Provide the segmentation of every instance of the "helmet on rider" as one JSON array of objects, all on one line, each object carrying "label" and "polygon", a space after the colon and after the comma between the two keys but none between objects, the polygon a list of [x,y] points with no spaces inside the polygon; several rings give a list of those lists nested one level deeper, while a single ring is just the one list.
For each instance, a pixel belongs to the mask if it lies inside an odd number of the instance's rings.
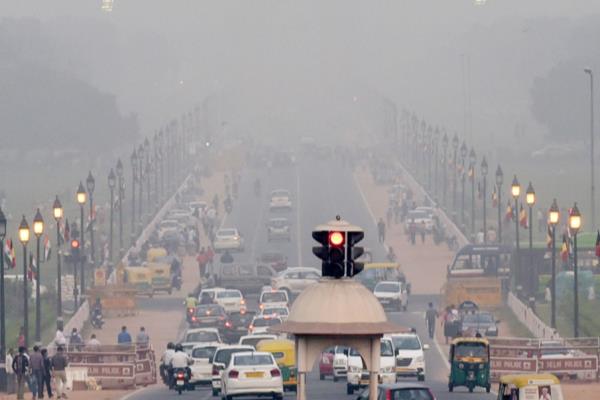
[{"label": "helmet on rider", "polygon": [[183,348],[182,344],[178,343],[179,344],[175,345],[175,352],[179,352],[179,351],[183,352]]}]

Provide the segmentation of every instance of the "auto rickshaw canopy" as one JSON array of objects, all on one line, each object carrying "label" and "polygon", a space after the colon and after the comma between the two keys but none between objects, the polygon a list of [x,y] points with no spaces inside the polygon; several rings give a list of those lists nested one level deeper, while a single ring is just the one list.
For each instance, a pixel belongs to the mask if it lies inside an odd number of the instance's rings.
[{"label": "auto rickshaw canopy", "polygon": [[267,340],[263,340],[258,343],[256,347],[257,351],[261,351],[268,352],[272,353],[277,363],[281,365],[294,366],[296,361],[295,356],[295,344],[293,341],[285,339],[271,339]]},{"label": "auto rickshaw canopy", "polygon": [[510,375],[504,375],[500,377],[500,383],[508,385],[512,385],[520,389],[527,386],[544,385],[555,385],[560,384],[560,380],[556,376],[552,374],[514,374]]}]

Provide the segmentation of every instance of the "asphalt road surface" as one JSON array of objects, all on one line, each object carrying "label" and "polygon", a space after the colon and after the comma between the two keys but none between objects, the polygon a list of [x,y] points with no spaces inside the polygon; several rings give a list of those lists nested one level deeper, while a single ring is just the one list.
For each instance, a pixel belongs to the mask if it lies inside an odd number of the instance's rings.
[{"label": "asphalt road surface", "polygon": [[[268,250],[279,250],[288,256],[288,266],[306,266],[320,268],[318,260],[312,253],[313,240],[310,233],[316,225],[332,220],[338,215],[365,230],[365,238],[361,244],[372,251],[374,260],[384,260],[386,252],[382,245],[378,243],[375,221],[356,186],[349,168],[335,161],[323,161],[310,158],[299,158],[297,165],[288,167],[245,171],[243,175],[238,199],[234,201],[233,212],[224,220],[223,227],[237,227],[245,238],[245,252],[234,255],[236,262],[254,261],[259,254]],[[423,341],[430,344],[430,350],[426,351],[427,376],[425,384],[431,387],[437,399],[492,399],[496,397],[477,389],[473,394],[464,389],[456,389],[454,393],[449,393],[447,387],[448,364],[439,346],[428,339],[424,319],[427,302],[437,300],[430,296],[411,296],[407,312],[388,312],[389,319],[399,325],[416,328]],[[346,395],[346,382],[319,381],[317,364],[307,380],[307,394],[309,399],[355,399],[357,395]],[[292,222],[292,241],[268,242],[265,223],[272,216],[285,216]],[[293,209],[289,212],[270,213],[268,207],[268,194],[275,189],[287,189],[292,193]],[[134,392],[128,399],[141,400],[165,399],[171,397],[180,397],[160,385]],[[198,387],[194,392],[184,392],[181,398],[207,399],[212,398],[209,388]],[[260,196],[255,196],[253,183],[258,176],[261,180],[263,190]],[[294,399],[296,394],[288,393],[285,398]]]}]

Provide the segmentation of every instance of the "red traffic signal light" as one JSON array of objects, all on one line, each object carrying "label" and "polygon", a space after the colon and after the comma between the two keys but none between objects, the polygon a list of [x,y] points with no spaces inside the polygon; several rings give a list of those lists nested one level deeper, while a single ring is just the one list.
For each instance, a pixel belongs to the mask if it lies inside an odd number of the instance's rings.
[{"label": "red traffic signal light", "polygon": [[78,249],[79,247],[79,240],[77,239],[72,239],[71,242],[71,248],[74,249]]},{"label": "red traffic signal light", "polygon": [[335,231],[333,231],[329,233],[329,245],[332,246],[336,247],[343,246],[345,241],[345,237],[343,232]]}]

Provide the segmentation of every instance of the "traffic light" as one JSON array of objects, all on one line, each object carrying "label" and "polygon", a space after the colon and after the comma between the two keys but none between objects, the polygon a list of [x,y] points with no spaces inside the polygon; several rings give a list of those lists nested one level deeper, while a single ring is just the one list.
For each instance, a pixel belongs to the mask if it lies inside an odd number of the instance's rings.
[{"label": "traffic light", "polygon": [[346,268],[346,276],[351,277],[355,276],[363,270],[364,264],[360,262],[356,262],[355,260],[361,257],[364,253],[364,248],[361,246],[354,246],[364,238],[364,231],[347,231],[346,234],[348,245],[347,247],[348,251],[346,258],[347,259]]},{"label": "traffic light", "polygon": [[80,243],[78,239],[72,239],[70,244],[71,246],[71,257],[74,262],[79,259],[80,251]]},{"label": "traffic light", "polygon": [[316,230],[311,234],[315,240],[322,245],[313,247],[313,252],[318,258],[322,260],[322,276],[326,276],[340,278],[345,275],[345,250],[344,246],[345,240],[345,232],[324,230]]}]

